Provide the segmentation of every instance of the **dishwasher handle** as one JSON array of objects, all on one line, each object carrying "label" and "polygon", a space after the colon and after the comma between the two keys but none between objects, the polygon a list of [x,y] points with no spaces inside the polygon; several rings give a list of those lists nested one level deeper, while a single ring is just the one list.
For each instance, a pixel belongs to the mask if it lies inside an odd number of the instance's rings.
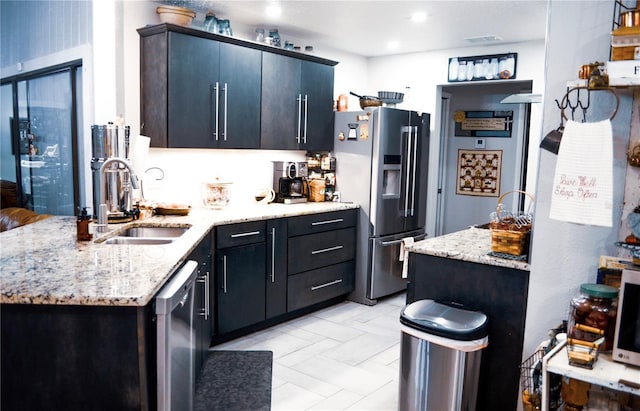
[{"label": "dishwasher handle", "polygon": [[155,298],[155,313],[159,315],[167,315],[171,313],[173,309],[183,302],[190,292],[194,285],[197,275],[198,262],[189,259],[160,291]]}]

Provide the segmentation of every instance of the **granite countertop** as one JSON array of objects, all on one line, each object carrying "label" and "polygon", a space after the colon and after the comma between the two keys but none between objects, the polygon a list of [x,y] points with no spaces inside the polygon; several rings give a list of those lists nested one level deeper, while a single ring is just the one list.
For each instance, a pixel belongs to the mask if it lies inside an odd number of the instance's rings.
[{"label": "granite countertop", "polygon": [[[233,205],[221,210],[193,209],[188,216],[156,216],[124,224],[111,224],[107,233],[94,233],[94,241],[80,242],[76,241],[76,218],[55,216],[38,222],[0,233],[0,304],[32,304],[142,306],[148,304],[155,295],[201,240],[217,225],[359,208],[356,204],[321,202],[299,204]],[[163,226],[191,225],[190,229],[175,242],[161,245],[121,245],[100,243],[122,228],[141,224]]]},{"label": "granite countertop", "polygon": [[406,247],[406,251],[417,253],[484,264],[530,271],[530,265],[525,261],[496,257],[488,254],[491,250],[491,235],[489,229],[471,227],[467,229],[441,236],[418,241],[413,244]]}]

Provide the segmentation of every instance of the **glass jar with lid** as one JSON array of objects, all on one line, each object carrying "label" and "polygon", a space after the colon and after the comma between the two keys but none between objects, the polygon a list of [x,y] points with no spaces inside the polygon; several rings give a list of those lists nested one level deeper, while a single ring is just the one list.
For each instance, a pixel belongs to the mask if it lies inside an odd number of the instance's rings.
[{"label": "glass jar with lid", "polygon": [[265,41],[265,34],[264,29],[261,28],[257,28],[256,31],[256,36],[255,41],[260,43],[264,43]]},{"label": "glass jar with lid", "polygon": [[[572,299],[570,306],[570,312],[568,322],[568,346],[569,362],[575,365],[581,365],[591,368],[597,356],[597,351],[604,352],[611,351],[614,337],[617,309],[618,288],[600,284],[585,283],[580,286],[580,295]],[[582,360],[586,363],[581,364]]]},{"label": "glass jar with lid", "polygon": [[281,41],[281,40],[278,29],[271,29],[269,32],[269,37],[273,38],[272,39],[272,45],[279,48],[280,47],[282,46]]}]

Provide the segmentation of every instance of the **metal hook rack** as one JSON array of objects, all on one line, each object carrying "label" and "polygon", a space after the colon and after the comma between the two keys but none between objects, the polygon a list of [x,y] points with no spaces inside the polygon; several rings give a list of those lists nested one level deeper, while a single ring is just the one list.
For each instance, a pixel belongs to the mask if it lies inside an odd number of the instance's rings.
[{"label": "metal hook rack", "polygon": [[[565,113],[566,108],[571,108],[571,120],[575,120],[575,112],[579,107],[582,111],[582,122],[586,122],[586,113],[591,103],[591,91],[604,91],[613,94],[616,100],[616,107],[609,119],[612,120],[616,115],[618,111],[620,103],[620,98],[615,89],[610,87],[596,88],[590,88],[586,86],[578,86],[569,88],[560,103],[556,102],[561,111],[561,116],[562,120],[569,120]],[[586,90],[586,103],[581,99],[581,90]],[[574,91],[576,95],[574,104],[571,101],[571,95]]]},{"label": "metal hook rack", "polygon": [[[564,129],[564,121],[568,119],[565,112],[568,107],[571,111],[571,120],[574,121],[575,117],[575,113],[579,107],[582,112],[582,122],[586,122],[586,114],[591,105],[591,91],[603,91],[612,93],[616,99],[616,106],[614,111],[609,120],[613,119],[617,113],[620,103],[620,99],[615,89],[610,87],[596,88],[590,88],[587,86],[575,86],[577,87],[568,88],[566,93],[560,101],[555,99],[556,104],[559,109],[561,114],[559,127],[546,135],[541,142],[540,147],[558,155],[560,143]],[[586,90],[586,103],[584,99],[585,96],[583,90]],[[570,96],[575,92],[575,97]]]}]

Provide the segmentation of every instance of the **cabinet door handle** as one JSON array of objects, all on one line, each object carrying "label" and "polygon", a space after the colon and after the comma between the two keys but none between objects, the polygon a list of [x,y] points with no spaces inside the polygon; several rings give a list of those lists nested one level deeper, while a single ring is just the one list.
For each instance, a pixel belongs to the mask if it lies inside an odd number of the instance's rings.
[{"label": "cabinet door handle", "polygon": [[298,144],[300,143],[301,125],[302,104],[302,98],[301,94],[298,94],[297,100],[298,106],[298,111],[297,115],[298,115],[297,123],[296,140]]},{"label": "cabinet door handle", "polygon": [[311,291],[315,291],[323,288],[341,283],[344,280],[340,279],[336,279],[338,280],[331,281],[320,285],[314,286],[311,287]]},{"label": "cabinet door handle", "polygon": [[248,232],[231,234],[231,238],[238,238],[256,235],[260,235],[260,231],[251,231],[253,232]]},{"label": "cabinet door handle", "polygon": [[345,220],[341,218],[337,218],[339,219],[328,220],[313,222],[310,224],[313,226],[328,224],[339,223],[344,221]]},{"label": "cabinet door handle", "polygon": [[344,246],[342,245],[337,245],[339,246],[335,246],[323,249],[315,250],[314,249],[311,253],[312,255],[319,254],[332,251],[338,250],[344,248]]},{"label": "cabinet door handle", "polygon": [[206,274],[197,278],[196,282],[204,284],[204,306],[200,311],[199,315],[203,316],[206,321],[209,315],[209,273],[207,272]]},{"label": "cabinet door handle", "polygon": [[219,84],[220,83],[216,82],[214,87],[215,95],[215,110],[213,114],[214,114],[214,133],[213,133],[216,141],[218,141],[219,137],[219,120],[218,122],[219,114]]},{"label": "cabinet door handle", "polygon": [[227,100],[228,87],[227,83],[224,83],[223,92],[224,90],[224,117],[223,128],[223,132],[222,136],[224,141],[227,141],[227,106],[228,108],[227,102],[228,98]]},{"label": "cabinet door handle", "polygon": [[303,141],[305,145],[307,142],[307,128],[308,108],[308,97],[306,94],[304,97],[304,118],[303,137]]},{"label": "cabinet door handle", "polygon": [[274,283],[275,281],[275,257],[276,235],[276,231],[274,226],[271,231],[272,240],[271,251],[271,282]]},{"label": "cabinet door handle", "polygon": [[640,389],[640,384],[636,383],[635,382],[623,379],[619,379],[617,383],[622,384],[633,388]]},{"label": "cabinet door handle", "polygon": [[226,295],[227,291],[227,258],[225,254],[223,257],[223,291]]},{"label": "cabinet door handle", "polygon": [[[206,288],[206,280],[205,276],[198,276],[196,279],[196,283],[203,284],[203,288]],[[204,316],[206,319],[206,302],[205,302],[203,306],[199,310],[199,315]],[[206,300],[206,290],[202,290],[204,295]]]},{"label": "cabinet door handle", "polygon": [[205,320],[208,320],[210,313],[210,272],[207,271],[205,275],[205,317],[204,315]]}]

